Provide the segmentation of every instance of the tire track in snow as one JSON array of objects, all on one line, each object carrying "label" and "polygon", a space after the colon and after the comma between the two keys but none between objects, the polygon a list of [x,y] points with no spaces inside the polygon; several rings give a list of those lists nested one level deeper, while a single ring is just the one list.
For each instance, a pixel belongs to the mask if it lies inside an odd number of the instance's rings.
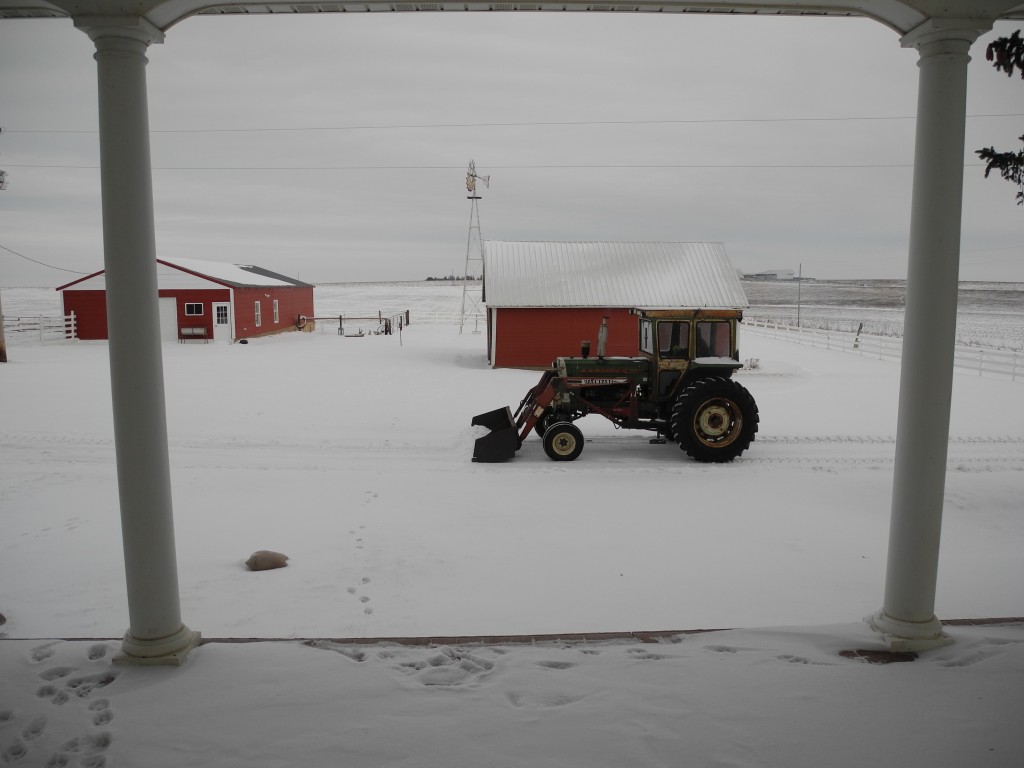
[{"label": "tire track in snow", "polygon": [[[378,457],[415,456],[440,463],[470,461],[473,441],[461,434],[446,442],[406,442],[399,444],[386,440],[372,442],[325,439],[266,439],[243,437],[171,438],[172,465],[178,468],[245,467],[266,460],[258,458],[278,454],[292,455],[296,463],[311,471],[331,469],[340,461],[353,461],[353,456]],[[758,435],[753,445],[732,464],[739,466],[795,466],[832,469],[873,467],[886,468],[893,466],[896,441],[893,435]],[[669,446],[649,447],[649,434],[637,435],[598,435],[585,438],[589,449],[578,462],[568,464],[548,462],[532,439],[525,442],[515,463],[529,466],[531,471],[580,473],[593,469],[607,470],[609,461],[628,468],[660,471],[667,467],[684,466],[702,468],[716,466],[687,461]],[[44,451],[46,464],[93,463],[113,460],[113,438],[0,433],[0,450],[8,448],[16,451],[9,463],[38,463],[37,451]],[[946,466],[960,472],[1024,471],[1024,436],[1010,435],[988,436],[951,436]],[[496,471],[500,465],[476,465],[475,471]],[[295,468],[267,461],[267,470]],[[458,445],[459,452],[443,450]],[[601,455],[593,462],[596,447]],[[68,449],[68,455],[61,455],[61,448]]]}]

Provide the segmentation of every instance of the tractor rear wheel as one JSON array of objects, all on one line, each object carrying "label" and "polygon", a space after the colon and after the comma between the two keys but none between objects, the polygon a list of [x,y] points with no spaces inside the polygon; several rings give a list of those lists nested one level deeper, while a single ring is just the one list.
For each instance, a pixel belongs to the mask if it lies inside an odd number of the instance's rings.
[{"label": "tractor rear wheel", "polygon": [[676,441],[684,452],[697,461],[721,463],[731,461],[749,447],[758,429],[759,416],[756,403],[748,391],[735,380],[719,377],[711,377],[693,382],[684,388],[673,407],[671,418],[672,431]]},{"label": "tractor rear wheel", "polygon": [[543,438],[544,449],[549,458],[556,461],[571,461],[577,459],[582,452],[584,444],[584,439],[581,431],[570,422],[558,422],[549,427],[545,432]]}]

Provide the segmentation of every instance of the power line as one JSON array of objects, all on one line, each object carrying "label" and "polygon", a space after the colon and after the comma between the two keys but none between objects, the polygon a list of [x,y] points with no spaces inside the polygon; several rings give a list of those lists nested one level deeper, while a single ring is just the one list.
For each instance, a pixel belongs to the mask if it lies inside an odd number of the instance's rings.
[{"label": "power line", "polygon": [[39,265],[52,269],[64,272],[81,275],[86,275],[93,274],[90,272],[82,272],[59,267],[31,258],[0,244],[0,249],[1,249],[21,258]]},{"label": "power line", "polygon": [[[841,164],[708,164],[696,163],[662,164],[540,164],[500,165],[488,164],[488,169],[514,170],[631,169],[739,169],[743,170],[758,169],[886,169],[913,168],[913,163]],[[459,170],[462,166],[435,165],[402,166],[396,165],[347,165],[339,166],[317,165],[313,166],[153,166],[152,171],[376,171]],[[54,165],[8,164],[9,167],[44,169],[99,170],[99,165]],[[964,163],[964,168],[984,168],[984,163]]]},{"label": "power line", "polygon": [[[312,126],[290,127],[164,129],[150,129],[151,134],[235,133],[310,132],[369,130],[426,129],[509,127],[595,126],[604,125],[661,125],[694,124],[825,122],[886,121],[916,120],[916,116],[910,115],[895,116],[800,117],[760,118],[659,119],[637,120],[524,121],[520,122],[393,124],[380,124],[341,126]],[[47,129],[3,129],[8,133],[45,134],[97,134],[99,130]],[[967,119],[982,118],[1024,118],[1024,113],[968,114]]]}]

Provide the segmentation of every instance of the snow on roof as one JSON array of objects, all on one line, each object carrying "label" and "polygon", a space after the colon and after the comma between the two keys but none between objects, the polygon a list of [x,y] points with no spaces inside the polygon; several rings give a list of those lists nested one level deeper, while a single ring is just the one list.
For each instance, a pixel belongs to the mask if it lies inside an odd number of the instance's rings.
[{"label": "snow on roof", "polygon": [[158,261],[171,266],[177,267],[220,281],[239,286],[305,286],[302,282],[255,266],[230,264],[219,262],[182,258],[169,259],[160,257]]},{"label": "snow on roof", "polygon": [[485,302],[490,307],[669,307],[744,308],[748,303],[737,273],[731,264],[722,243],[704,242],[556,242],[489,241],[484,246]]}]

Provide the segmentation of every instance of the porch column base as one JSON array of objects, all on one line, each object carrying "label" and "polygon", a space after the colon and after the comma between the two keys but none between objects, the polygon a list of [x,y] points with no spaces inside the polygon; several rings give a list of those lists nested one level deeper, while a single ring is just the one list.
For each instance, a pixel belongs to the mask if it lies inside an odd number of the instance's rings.
[{"label": "porch column base", "polygon": [[134,638],[127,632],[122,643],[122,651],[113,657],[114,663],[147,666],[179,666],[183,664],[190,651],[201,643],[201,634],[182,625],[179,631],[168,637],[153,639]]},{"label": "porch column base", "polygon": [[911,622],[897,619],[887,615],[883,609],[865,619],[873,630],[881,634],[882,639],[892,652],[911,652],[924,651],[954,643],[954,639],[944,632],[940,621],[934,616],[926,622]]}]

